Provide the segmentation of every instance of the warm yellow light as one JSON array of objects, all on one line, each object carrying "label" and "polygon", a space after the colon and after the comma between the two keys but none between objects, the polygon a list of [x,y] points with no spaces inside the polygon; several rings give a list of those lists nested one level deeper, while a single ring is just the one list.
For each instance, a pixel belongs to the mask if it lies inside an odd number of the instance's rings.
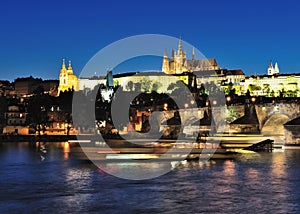
[{"label": "warm yellow light", "polygon": [[164,103],[164,110],[167,110],[168,108],[168,104],[166,103]]}]

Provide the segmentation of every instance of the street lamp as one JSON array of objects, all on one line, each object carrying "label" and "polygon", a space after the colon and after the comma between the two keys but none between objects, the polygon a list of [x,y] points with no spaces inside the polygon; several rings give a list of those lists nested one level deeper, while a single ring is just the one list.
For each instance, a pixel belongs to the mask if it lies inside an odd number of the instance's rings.
[{"label": "street lamp", "polygon": [[164,103],[164,108],[163,106],[164,110],[168,110],[168,104],[166,103]]}]

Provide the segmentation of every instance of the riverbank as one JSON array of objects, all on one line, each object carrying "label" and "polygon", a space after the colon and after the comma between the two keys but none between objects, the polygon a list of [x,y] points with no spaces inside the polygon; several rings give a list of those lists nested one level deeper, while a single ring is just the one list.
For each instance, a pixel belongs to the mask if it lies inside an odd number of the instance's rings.
[{"label": "riverbank", "polygon": [[41,136],[35,135],[0,135],[0,142],[38,142],[42,141],[49,142],[59,142],[71,140],[77,140],[76,135],[39,135]]}]

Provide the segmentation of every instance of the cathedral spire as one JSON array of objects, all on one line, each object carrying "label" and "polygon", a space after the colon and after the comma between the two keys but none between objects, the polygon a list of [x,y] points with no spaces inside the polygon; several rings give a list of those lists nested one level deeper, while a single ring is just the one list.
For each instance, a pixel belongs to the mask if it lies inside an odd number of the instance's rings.
[{"label": "cathedral spire", "polygon": [[268,75],[273,75],[274,73],[274,69],[272,61],[271,60],[269,66],[267,70],[268,71]]},{"label": "cathedral spire", "polygon": [[165,47],[164,52],[164,58],[169,56],[167,56],[167,51]]},{"label": "cathedral spire", "polygon": [[166,48],[164,51],[164,54],[162,66],[162,72],[166,73],[167,74],[168,74],[170,70],[169,69],[169,59],[168,58]]},{"label": "cathedral spire", "polygon": [[178,48],[178,54],[182,54],[182,38],[180,35],[180,38]]},{"label": "cathedral spire", "polygon": [[175,56],[175,52],[173,48],[172,50],[172,54],[171,59],[174,60]]},{"label": "cathedral spire", "polygon": [[195,60],[195,51],[193,46],[192,53],[192,60]]}]

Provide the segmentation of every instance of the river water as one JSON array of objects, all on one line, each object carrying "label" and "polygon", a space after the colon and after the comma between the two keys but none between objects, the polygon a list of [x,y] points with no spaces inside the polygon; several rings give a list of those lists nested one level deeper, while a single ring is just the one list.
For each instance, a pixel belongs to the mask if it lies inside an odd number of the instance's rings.
[{"label": "river water", "polygon": [[68,143],[46,143],[42,148],[36,144],[24,143],[0,143],[0,213],[84,213],[88,212],[93,213],[199,213],[203,212],[210,213],[300,213],[300,150],[287,150],[283,152],[264,153],[243,155],[234,160],[219,160],[204,162],[192,161],[179,166],[167,174],[151,180],[134,181],[117,178],[107,174],[99,169],[89,162],[77,160],[70,152],[70,147]]}]

